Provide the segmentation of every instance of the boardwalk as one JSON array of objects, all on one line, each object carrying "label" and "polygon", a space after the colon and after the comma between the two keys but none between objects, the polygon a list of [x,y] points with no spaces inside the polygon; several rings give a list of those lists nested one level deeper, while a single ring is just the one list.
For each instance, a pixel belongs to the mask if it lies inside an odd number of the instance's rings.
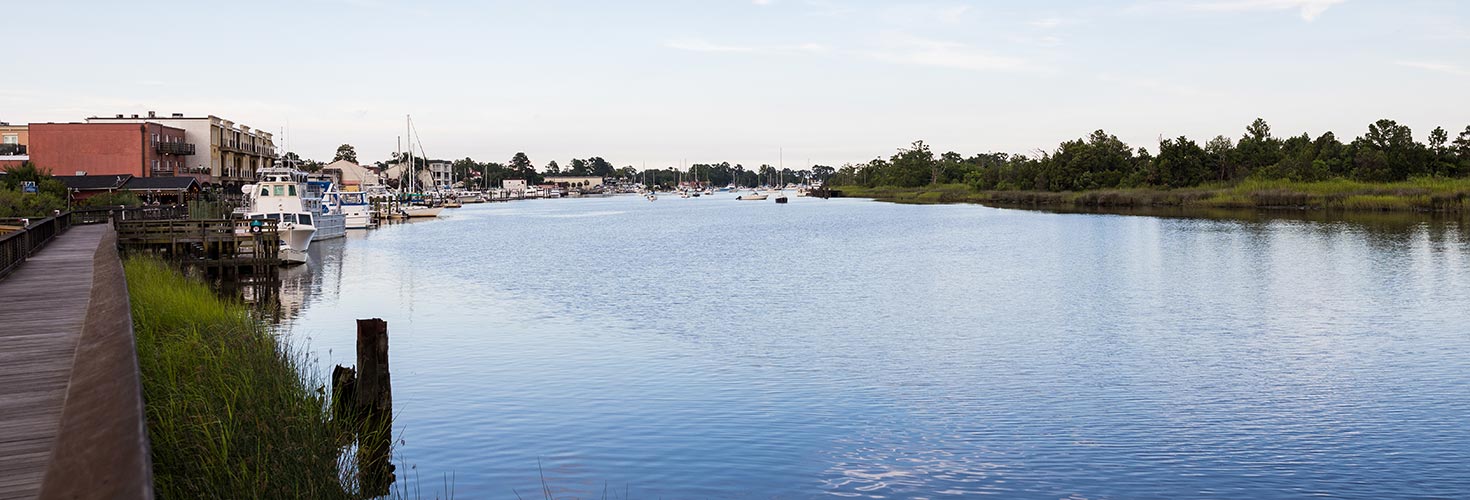
[{"label": "boardwalk", "polygon": [[74,227],[58,237],[11,275],[0,281],[0,499],[33,498],[39,494],[48,464],[52,460],[73,370],[73,363],[91,300],[95,256],[102,238],[110,234],[110,227],[103,224]]}]

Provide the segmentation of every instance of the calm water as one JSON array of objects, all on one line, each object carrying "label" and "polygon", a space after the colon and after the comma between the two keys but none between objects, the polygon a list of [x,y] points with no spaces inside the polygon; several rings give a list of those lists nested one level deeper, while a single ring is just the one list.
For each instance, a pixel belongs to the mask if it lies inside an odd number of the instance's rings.
[{"label": "calm water", "polygon": [[282,327],[319,354],[323,367],[354,362],[354,318],[381,317],[389,322],[395,403],[403,443],[396,448],[427,495],[450,475],[458,498],[539,498],[542,472],[557,497],[660,498],[929,498],[976,494],[1034,498],[1470,497],[1470,235],[1459,221],[1211,220],[1029,212],[970,206],[907,206],[856,200],[793,199],[790,205],[738,201],[726,196],[696,199],[619,197],[469,205],[438,220],[395,225],[314,247],[312,269],[289,273],[293,318]]}]

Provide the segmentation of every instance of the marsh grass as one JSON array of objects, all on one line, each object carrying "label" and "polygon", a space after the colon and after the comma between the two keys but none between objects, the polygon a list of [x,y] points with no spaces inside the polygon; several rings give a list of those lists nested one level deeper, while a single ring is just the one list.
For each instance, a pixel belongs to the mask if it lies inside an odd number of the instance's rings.
[{"label": "marsh grass", "polygon": [[1086,208],[1121,207],[1272,208],[1309,209],[1334,209],[1356,211],[1425,211],[1462,213],[1470,210],[1470,179],[1417,178],[1394,183],[1368,183],[1341,179],[1315,182],[1249,180],[1231,185],[1216,184],[1177,189],[1116,189],[1076,192],[1015,191],[976,191],[963,184],[928,186],[913,188],[840,186],[832,188],[847,197],[865,197],[901,203],[984,203],[1023,206],[1046,206]]},{"label": "marsh grass", "polygon": [[309,360],[272,337],[266,327],[252,318],[246,306],[219,298],[202,281],[190,279],[158,259],[130,258],[125,263],[145,399],[157,495],[161,498],[351,498],[340,480],[353,474],[343,459],[344,436],[333,424],[321,377],[302,369]]}]

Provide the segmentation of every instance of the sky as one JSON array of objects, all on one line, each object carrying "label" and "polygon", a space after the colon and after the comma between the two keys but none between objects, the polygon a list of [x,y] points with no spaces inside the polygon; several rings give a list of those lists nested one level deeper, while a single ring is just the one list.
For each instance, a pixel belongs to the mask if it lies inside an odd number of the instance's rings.
[{"label": "sky", "polygon": [[429,157],[503,162],[522,150],[538,165],[600,155],[618,166],[657,168],[718,161],[798,167],[865,162],[922,139],[937,152],[1035,154],[1100,129],[1155,152],[1159,137],[1238,137],[1255,117],[1266,118],[1276,136],[1333,131],[1341,138],[1358,137],[1377,119],[1388,118],[1410,126],[1421,142],[1436,125],[1456,133],[1470,125],[1470,1],[1446,0],[845,1],[841,0],[517,1],[264,0],[247,2],[130,2],[51,0],[7,5],[7,54],[0,66],[0,122],[79,122],[87,117],[148,112],[214,115],[277,133],[302,157],[330,161],[338,144],[351,143],[365,163],[390,157],[410,115]]}]

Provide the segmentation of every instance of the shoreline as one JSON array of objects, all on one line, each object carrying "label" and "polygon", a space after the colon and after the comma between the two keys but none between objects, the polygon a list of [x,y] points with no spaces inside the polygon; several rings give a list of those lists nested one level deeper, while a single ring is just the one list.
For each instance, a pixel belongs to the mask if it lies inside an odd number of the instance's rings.
[{"label": "shoreline", "polygon": [[964,184],[933,185],[920,187],[885,187],[833,186],[832,197],[871,198],[877,201],[906,204],[951,204],[970,203],[1005,208],[1093,209],[1137,209],[1160,208],[1273,210],[1286,211],[1333,211],[1367,213],[1396,212],[1400,213],[1455,214],[1470,213],[1470,179],[1418,179],[1391,183],[1367,183],[1351,181],[1327,181],[1307,183],[1278,181],[1250,181],[1231,186],[1208,186],[1174,189],[1117,189],[1059,192],[1031,191],[977,191]]}]

